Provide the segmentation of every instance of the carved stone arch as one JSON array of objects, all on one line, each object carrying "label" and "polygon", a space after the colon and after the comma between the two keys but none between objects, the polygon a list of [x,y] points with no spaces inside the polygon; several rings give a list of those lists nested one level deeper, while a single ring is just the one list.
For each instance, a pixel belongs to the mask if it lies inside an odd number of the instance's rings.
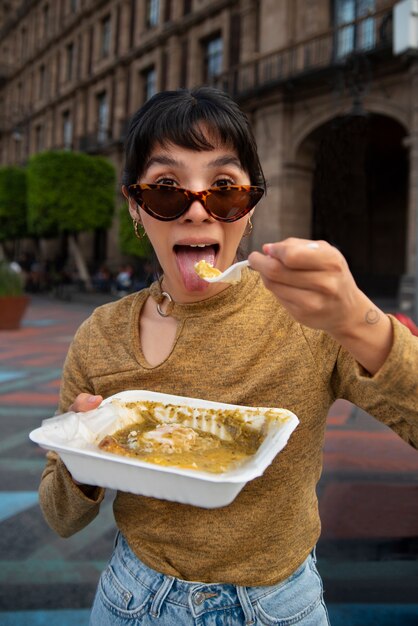
[{"label": "carved stone arch", "polygon": [[[335,107],[319,111],[314,120],[307,120],[300,124],[293,136],[293,143],[285,167],[300,190],[297,194],[300,219],[301,224],[313,239],[325,239],[339,248],[347,259],[358,284],[371,296],[395,297],[401,276],[405,273],[407,253],[408,195],[409,163],[405,140],[408,133],[408,123],[399,107],[383,106],[380,100],[367,100],[367,116],[351,116],[335,115]],[[304,173],[303,182],[299,172]],[[299,173],[299,181],[294,175]]]},{"label": "carved stone arch", "polygon": [[[316,131],[329,122],[338,117],[346,114],[349,109],[348,102],[343,106],[336,108],[334,104],[330,104],[315,111],[315,116],[308,115],[295,126],[290,142],[288,156],[290,162],[296,162],[301,158],[304,160],[301,152],[304,142],[309,141],[311,137]],[[406,108],[395,104],[387,99],[371,95],[363,105],[367,113],[382,115],[393,119],[399,123],[406,131],[409,134],[410,121],[408,112]]]},{"label": "carved stone arch", "polygon": [[365,110],[373,114],[382,115],[391,118],[400,124],[408,134],[410,131],[410,110],[403,106],[397,105],[392,101],[386,98],[379,97],[372,94],[367,97],[365,104]]},{"label": "carved stone arch", "polygon": [[335,106],[329,105],[315,111],[315,116],[308,115],[297,124],[294,129],[292,135],[289,152],[289,160],[293,162],[297,161],[300,154],[301,147],[305,141],[309,142],[312,136],[317,130],[343,113],[343,110],[336,110]]}]

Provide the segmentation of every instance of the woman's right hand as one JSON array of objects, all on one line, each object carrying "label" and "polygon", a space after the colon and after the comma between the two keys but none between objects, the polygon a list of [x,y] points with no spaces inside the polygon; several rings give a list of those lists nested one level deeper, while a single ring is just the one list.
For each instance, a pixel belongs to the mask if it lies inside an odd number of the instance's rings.
[{"label": "woman's right hand", "polygon": [[103,400],[103,397],[100,395],[93,395],[86,393],[80,393],[75,400],[71,405],[68,410],[76,412],[86,412],[94,409],[98,407]]},{"label": "woman's right hand", "polygon": [[[68,410],[76,412],[86,412],[94,409],[98,407],[104,398],[100,395],[93,395],[85,393],[80,393],[75,400],[71,405]],[[83,484],[76,480],[72,477],[73,482],[80,487],[80,488],[87,497],[93,498],[93,497],[97,490],[97,487]]]}]

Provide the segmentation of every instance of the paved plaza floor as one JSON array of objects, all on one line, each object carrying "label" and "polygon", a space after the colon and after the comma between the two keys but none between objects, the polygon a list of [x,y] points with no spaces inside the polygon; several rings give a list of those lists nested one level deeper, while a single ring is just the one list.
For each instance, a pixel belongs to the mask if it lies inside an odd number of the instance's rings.
[{"label": "paved plaza floor", "polygon": [[[45,524],[37,502],[37,489],[46,453],[28,440],[28,433],[39,425],[42,419],[53,415],[56,407],[62,365],[68,346],[77,327],[92,311],[96,302],[62,302],[42,297],[33,297],[21,330],[0,332],[0,413],[1,427],[0,450],[0,625],[5,626],[68,626],[88,626],[88,614],[99,575],[110,553],[115,530],[112,512],[112,492],[107,495],[99,517],[83,531],[68,539],[60,539]],[[418,626],[418,453],[388,429],[346,401],[340,400],[330,410],[324,450],[324,470],[318,490],[323,529],[317,551],[319,568],[324,580],[325,596],[329,607],[332,626]]]}]

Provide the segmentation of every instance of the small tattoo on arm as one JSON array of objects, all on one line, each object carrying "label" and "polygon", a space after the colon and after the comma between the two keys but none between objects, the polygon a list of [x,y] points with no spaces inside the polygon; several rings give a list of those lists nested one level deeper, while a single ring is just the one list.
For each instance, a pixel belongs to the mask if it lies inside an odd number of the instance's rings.
[{"label": "small tattoo on arm", "polygon": [[369,310],[368,310],[365,316],[365,319],[366,323],[371,324],[375,324],[380,320],[380,316],[379,312],[375,309],[371,309]]}]

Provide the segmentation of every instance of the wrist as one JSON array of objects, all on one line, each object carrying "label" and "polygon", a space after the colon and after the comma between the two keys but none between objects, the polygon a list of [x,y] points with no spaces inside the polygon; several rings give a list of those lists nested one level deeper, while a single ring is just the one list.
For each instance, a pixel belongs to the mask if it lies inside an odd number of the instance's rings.
[{"label": "wrist", "polygon": [[393,339],[393,331],[391,322],[388,316],[365,295],[360,292],[362,297],[358,301],[355,307],[348,316],[345,316],[346,323],[329,332],[332,337],[351,354],[370,374],[374,375],[384,363],[391,350]]}]

